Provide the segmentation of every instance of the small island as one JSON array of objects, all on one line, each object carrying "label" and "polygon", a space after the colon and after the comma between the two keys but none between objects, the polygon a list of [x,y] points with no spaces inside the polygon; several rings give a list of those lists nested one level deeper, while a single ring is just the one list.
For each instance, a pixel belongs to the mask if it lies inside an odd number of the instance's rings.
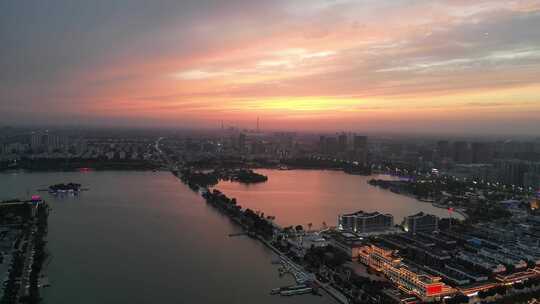
[{"label": "small island", "polygon": [[252,170],[248,169],[239,169],[235,170],[225,170],[219,171],[220,179],[224,180],[228,180],[245,184],[249,184],[266,182],[269,178],[267,176],[257,173]]},{"label": "small island", "polygon": [[61,184],[57,184],[49,186],[48,191],[49,193],[54,195],[70,193],[68,194],[77,194],[82,190],[81,188],[81,184],[75,183],[70,183],[66,184],[62,183]]},{"label": "small island", "polygon": [[220,180],[227,181],[236,182],[244,184],[251,184],[265,182],[269,179],[267,176],[257,173],[250,169],[217,169],[210,171],[201,171],[190,168],[186,168],[176,173],[184,183],[185,183],[192,189],[196,191],[201,187],[205,188],[216,185]]}]

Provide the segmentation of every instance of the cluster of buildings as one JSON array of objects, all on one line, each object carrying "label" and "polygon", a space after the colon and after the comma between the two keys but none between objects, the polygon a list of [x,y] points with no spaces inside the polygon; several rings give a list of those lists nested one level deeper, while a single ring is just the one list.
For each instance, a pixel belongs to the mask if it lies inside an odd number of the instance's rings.
[{"label": "cluster of buildings", "polygon": [[[31,200],[25,201],[21,201],[17,200],[0,202],[0,281],[2,284],[0,287],[0,300],[4,303],[19,303],[19,299],[23,296],[29,296],[31,285],[35,282],[37,287],[43,287],[48,284],[46,278],[38,278],[37,274],[33,273],[37,262],[43,262],[37,260],[37,254],[43,253],[42,248],[36,248],[36,239],[44,236],[37,227],[42,224],[39,219],[38,212],[43,212],[47,207],[43,200],[38,196],[32,196]],[[32,282],[32,278],[37,281]]]},{"label": "cluster of buildings", "polygon": [[496,159],[517,159],[535,161],[540,161],[540,143],[532,141],[523,142],[515,141],[477,142],[457,141],[451,142],[444,140],[437,142],[436,151],[437,157],[443,159],[450,159],[455,162],[460,163],[489,163]]},{"label": "cluster of buildings", "polygon": [[504,222],[489,222],[470,226],[441,224],[441,220],[434,215],[419,213],[404,218],[400,228],[396,229],[392,215],[375,212],[359,212],[339,215],[337,229],[324,230],[319,232],[305,233],[287,239],[293,252],[302,258],[310,247],[323,247],[329,245],[342,251],[353,261],[357,261],[378,273],[394,284],[397,293],[402,294],[402,299],[413,297],[421,301],[429,302],[460,294],[474,297],[481,291],[485,291],[501,286],[510,286],[534,278],[540,278],[540,217],[513,218]]},{"label": "cluster of buildings", "polygon": [[540,187],[540,142],[518,142],[514,141],[498,142],[476,142],[470,143],[463,141],[456,141],[451,144],[447,141],[439,141],[437,144],[436,153],[440,158],[441,161],[454,161],[454,166],[450,167],[448,171],[452,175],[479,179],[491,182],[499,182],[508,185],[512,185],[530,188],[536,188]]},{"label": "cluster of buildings", "polygon": [[379,272],[383,273],[391,281],[396,284],[397,288],[406,293],[414,295],[424,301],[428,301],[455,294],[455,289],[444,283],[440,277],[428,273],[414,266],[403,261],[403,258],[397,254],[397,251],[377,244],[369,244],[361,247],[358,258],[360,262]]},{"label": "cluster of buildings", "polygon": [[76,157],[83,159],[96,159],[119,160],[150,160],[155,158],[156,156],[151,142],[128,142],[116,141],[110,142],[90,142],[85,145],[85,149],[82,153],[76,154]]},{"label": "cluster of buildings", "polygon": [[[339,215],[338,218],[338,230],[350,231],[362,236],[370,236],[370,234],[379,235],[383,234],[394,233],[397,231],[394,222],[394,217],[390,214],[384,214],[377,212],[369,212],[359,211],[354,213]],[[415,234],[419,232],[431,232],[439,229],[439,218],[433,215],[420,212],[420,213],[406,217],[401,226],[405,231]]]},{"label": "cluster of buildings", "polygon": [[529,189],[535,189],[540,188],[540,162],[512,159],[510,160],[496,160],[488,164],[460,164],[456,165],[447,171],[450,175],[463,178],[468,178],[480,180],[493,183],[499,183],[507,185],[512,185]]},{"label": "cluster of buildings", "polygon": [[186,162],[194,162],[222,158],[236,158],[241,157],[247,159],[263,159],[269,161],[276,161],[280,159],[287,158],[297,155],[306,149],[306,145],[302,141],[298,140],[296,133],[290,132],[276,132],[270,133],[253,130],[247,130],[227,129],[217,134],[210,134],[196,138],[188,136],[184,137],[175,137],[167,138],[164,143],[168,149],[169,154],[176,159]]},{"label": "cluster of buildings", "polygon": [[368,160],[368,137],[362,135],[343,133],[341,133],[334,136],[325,135],[321,135],[319,139],[319,153],[328,156],[337,157],[344,159],[357,161],[360,163],[366,163]]},{"label": "cluster of buildings", "polygon": [[0,143],[0,161],[18,160],[22,158],[33,159],[71,159],[94,160],[149,160],[155,158],[152,139],[140,138],[118,138],[72,137],[45,131],[40,132],[33,132],[29,135],[21,136]]},{"label": "cluster of buildings", "polygon": [[536,189],[540,187],[540,140],[518,141],[513,140],[503,141],[475,141],[457,140],[453,141],[445,140],[436,141],[404,139],[373,139],[370,143],[370,161],[375,164],[391,163],[397,166],[401,166],[421,171],[428,171],[432,168],[437,168],[443,173],[453,176],[467,178],[474,178],[480,180]]}]

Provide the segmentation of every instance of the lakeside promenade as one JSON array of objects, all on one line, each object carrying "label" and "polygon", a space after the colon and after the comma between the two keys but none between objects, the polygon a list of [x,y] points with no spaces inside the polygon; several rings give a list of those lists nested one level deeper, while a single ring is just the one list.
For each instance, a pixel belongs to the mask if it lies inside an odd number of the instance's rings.
[{"label": "lakeside promenade", "polygon": [[324,283],[318,280],[314,274],[307,271],[304,268],[293,261],[282,252],[265,239],[259,236],[256,238],[278,255],[281,261],[287,265],[288,267],[293,268],[296,272],[301,273],[303,277],[311,279],[329,295],[333,298],[340,303],[345,304],[349,304],[349,300],[340,292],[327,283]]},{"label": "lakeside promenade", "polygon": [[[298,283],[304,283],[299,281],[308,281],[315,282],[318,286],[324,290],[333,298],[341,304],[348,304],[349,302],[348,298],[328,283],[324,283],[318,280],[314,274],[305,270],[302,266],[297,264],[284,253],[273,245],[261,235],[250,230],[250,227],[246,226],[238,216],[234,216],[227,212],[228,209],[220,204],[215,202],[212,198],[210,193],[207,189],[200,192],[207,202],[210,202],[211,205],[220,210],[231,220],[242,228],[247,234],[252,236],[258,240],[279,256],[281,262],[291,269],[293,269],[293,272]],[[273,222],[269,222],[265,220],[268,223],[276,230],[281,231],[284,229]]]}]

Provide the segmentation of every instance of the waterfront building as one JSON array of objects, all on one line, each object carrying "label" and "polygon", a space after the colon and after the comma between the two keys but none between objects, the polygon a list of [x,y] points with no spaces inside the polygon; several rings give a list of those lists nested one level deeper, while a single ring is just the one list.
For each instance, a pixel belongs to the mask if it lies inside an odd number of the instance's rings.
[{"label": "waterfront building", "polygon": [[314,232],[316,233],[308,233],[296,236],[297,237],[291,237],[287,238],[287,241],[290,245],[291,251],[295,253],[298,257],[303,258],[309,249],[315,247],[325,247],[330,243],[326,239],[319,234],[320,233]]},{"label": "waterfront building", "polygon": [[422,212],[414,215],[408,216],[404,219],[403,226],[406,231],[415,234],[419,232],[424,232],[429,233],[438,230],[438,217],[430,214],[425,214]]},{"label": "waterfront building", "polygon": [[393,283],[397,285],[399,289],[409,294],[415,295],[424,301],[431,301],[439,299],[445,296],[454,294],[456,290],[442,282],[440,277],[430,275],[414,267],[403,262],[401,258],[397,255],[397,252],[379,245],[372,244],[362,247],[359,253],[359,261],[376,270],[381,272],[389,278]]},{"label": "waterfront building", "polygon": [[402,260],[397,254],[397,250],[393,250],[389,248],[383,246],[379,244],[371,244],[369,245],[362,246],[359,252],[359,261],[368,266],[380,272],[384,272],[384,269],[388,267],[398,267]]},{"label": "waterfront building", "polygon": [[328,233],[330,240],[330,244],[334,247],[340,250],[348,255],[352,259],[357,259],[359,256],[359,252],[361,248],[365,245],[365,243],[362,238],[357,235],[350,232],[340,231],[332,231]]},{"label": "waterfront building", "polygon": [[338,215],[338,228],[341,230],[350,231],[358,233],[369,233],[384,232],[390,230],[394,226],[394,222],[392,214],[382,214],[378,212],[374,212],[368,213],[363,211],[359,211],[354,213],[348,214]]}]

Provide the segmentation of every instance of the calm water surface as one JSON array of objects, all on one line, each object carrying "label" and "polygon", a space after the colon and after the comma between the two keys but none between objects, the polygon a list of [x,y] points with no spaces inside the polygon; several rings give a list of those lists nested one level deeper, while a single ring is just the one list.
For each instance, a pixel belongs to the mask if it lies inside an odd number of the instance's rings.
[{"label": "calm water surface", "polygon": [[[376,176],[360,176],[346,174],[340,171],[300,170],[283,171],[262,169],[255,171],[268,176],[269,180],[265,183],[246,185],[229,182],[220,182],[216,187],[231,197],[235,197],[241,206],[263,212],[267,215],[276,216],[276,222],[283,226],[312,223],[314,228],[321,227],[323,222],[330,226],[337,226],[337,216],[342,213],[355,212],[361,210],[370,212],[375,211],[392,214],[396,224],[400,224],[404,217],[422,211],[442,217],[449,217],[448,210],[434,207],[431,203],[421,202],[413,198],[393,193],[383,189],[369,185],[367,181],[373,178],[391,179],[394,178],[386,175]],[[453,213],[452,217],[461,218],[459,214]]]},{"label": "calm water surface", "polygon": [[270,289],[292,283],[290,278],[278,278],[276,267],[270,264],[273,254],[258,242],[245,237],[228,238],[228,234],[239,230],[229,220],[207,205],[200,196],[192,192],[169,173],[135,172],[91,172],[87,173],[36,173],[0,174],[0,199],[23,197],[51,184],[66,182],[78,182],[91,189],[78,197],[54,198],[44,194],[53,209],[49,219],[48,247],[53,255],[47,269],[52,286],[42,291],[46,304],[83,303],[311,303],[335,303],[330,297],[302,296],[286,298],[268,295]]}]

